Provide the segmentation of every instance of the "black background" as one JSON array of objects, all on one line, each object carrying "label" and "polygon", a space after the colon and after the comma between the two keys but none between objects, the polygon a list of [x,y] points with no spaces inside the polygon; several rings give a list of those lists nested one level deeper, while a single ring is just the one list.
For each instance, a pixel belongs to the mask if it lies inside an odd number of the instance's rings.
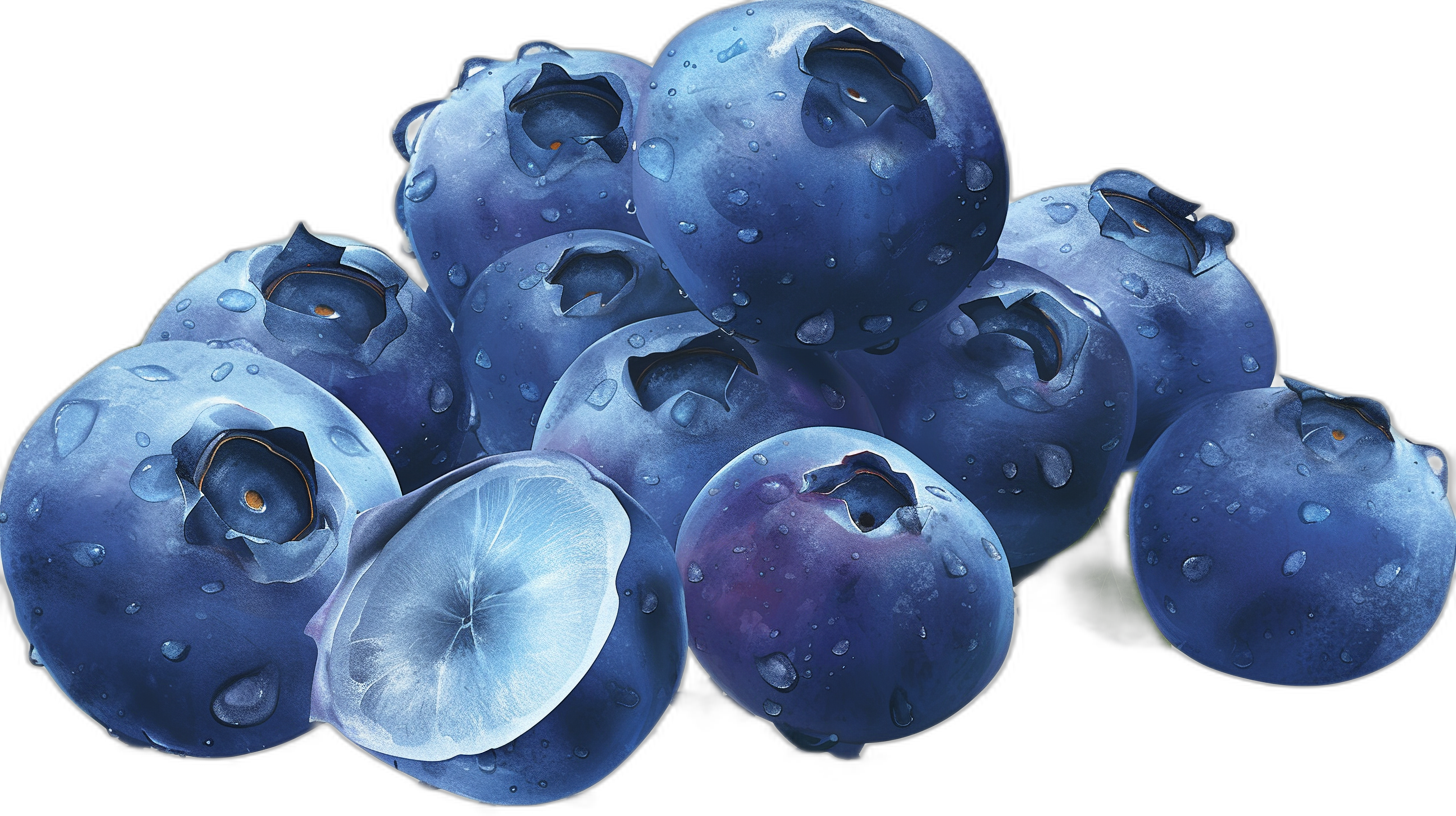
[{"label": "black background", "polygon": [[[646,19],[625,17],[629,4],[535,5],[533,26],[464,6],[365,19],[231,19],[181,38],[161,33],[179,20],[134,20],[110,39],[70,44],[13,71],[9,268],[4,276],[6,367],[0,446],[9,451],[44,406],[97,363],[136,342],[184,281],[231,250],[283,239],[298,220],[396,252],[400,237],[389,209],[404,165],[390,143],[390,127],[409,106],[445,95],[466,56],[507,57],[530,38],[653,58],[669,37],[712,4],[638,4]],[[1423,147],[1419,80],[1405,61],[1351,59],[1370,34],[1355,20],[1327,20],[1322,40],[1207,9],[1198,21],[1096,4],[1080,16],[1054,15],[1039,3],[999,11],[994,22],[896,3],[967,54],[987,86],[1008,143],[1014,195],[1090,179],[1114,165],[1133,168],[1239,226],[1230,254],[1264,295],[1280,340],[1280,370],[1332,390],[1382,398],[1405,437],[1456,450],[1449,396],[1453,283],[1447,249],[1450,204],[1433,191],[1448,172]],[[1167,787],[1212,804],[1242,804],[1244,791],[1265,783],[1317,794],[1394,784],[1424,760],[1420,737],[1450,733],[1450,619],[1405,661],[1356,683],[1320,689],[1269,688],[1207,672],[1179,656],[1110,644],[1063,616],[1057,593],[1032,581],[1022,587],[1021,624],[1002,676],[955,719],[913,739],[869,749],[860,763],[795,753],[766,726],[723,701],[679,705],[617,775],[565,806],[830,808],[891,796],[910,808],[944,795],[973,807],[991,790],[1021,799],[1145,803],[1139,792]],[[425,791],[322,728],[281,749],[231,761],[196,761],[125,748],[72,708],[44,673],[26,665],[24,642],[13,625],[1,628],[0,675],[9,709],[10,786],[79,807],[133,801],[214,812],[296,803],[308,807],[467,807],[463,800]],[[690,665],[689,691],[703,688]]]}]

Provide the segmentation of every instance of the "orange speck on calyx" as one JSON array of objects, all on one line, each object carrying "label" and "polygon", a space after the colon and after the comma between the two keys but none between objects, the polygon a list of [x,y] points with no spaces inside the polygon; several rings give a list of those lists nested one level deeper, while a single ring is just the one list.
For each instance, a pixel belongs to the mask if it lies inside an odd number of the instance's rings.
[{"label": "orange speck on calyx", "polygon": [[1133,220],[1133,225],[1138,229],[1145,233],[1149,233],[1151,232],[1149,228],[1139,221]]},{"label": "orange speck on calyx", "polygon": [[1337,441],[1345,439],[1346,433],[1342,430],[1337,429],[1332,431],[1332,437]]},{"label": "orange speck on calyx", "polygon": [[331,307],[326,305],[321,304],[315,306],[313,309],[314,314],[323,317],[330,317],[336,314],[335,310]]},{"label": "orange speck on calyx", "polygon": [[244,494],[243,500],[246,506],[250,509],[256,511],[260,511],[264,509],[265,503],[261,494],[254,490],[247,490]]},{"label": "orange speck on calyx", "polygon": [[549,146],[551,150],[558,150],[562,146],[562,142],[558,140],[559,141],[553,141]]}]

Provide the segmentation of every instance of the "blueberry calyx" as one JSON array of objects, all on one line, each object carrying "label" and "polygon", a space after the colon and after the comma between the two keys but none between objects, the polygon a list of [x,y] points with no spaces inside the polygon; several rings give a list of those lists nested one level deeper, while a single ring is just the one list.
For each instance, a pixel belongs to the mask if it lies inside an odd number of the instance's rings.
[{"label": "blueberry calyx", "polygon": [[991,342],[1003,342],[1006,337],[1012,338],[1018,346],[1031,352],[1037,378],[1054,390],[1065,388],[1073,379],[1077,363],[1085,346],[1089,332],[1085,320],[1074,314],[1047,292],[1022,289],[999,296],[979,299],[962,304],[960,310],[975,323],[978,333],[967,340],[966,353],[976,353]]},{"label": "blueberry calyx", "polygon": [[817,493],[842,501],[849,519],[860,532],[872,532],[893,517],[900,519],[902,526],[915,533],[920,533],[928,513],[922,515],[913,498],[915,491],[913,483],[907,475],[894,470],[882,456],[868,451],[863,451],[845,457],[839,465],[820,468],[804,475],[804,486],[799,493]]},{"label": "blueberry calyx", "polygon": [[626,127],[630,120],[630,110],[618,88],[621,80],[601,73],[579,78],[571,76],[562,66],[545,61],[533,83],[510,98],[506,111],[512,158],[520,170],[530,176],[543,176],[559,151],[570,144],[599,146],[612,163],[619,163],[626,155],[629,145]]},{"label": "blueberry calyx", "polygon": [[726,411],[732,411],[727,392],[740,368],[755,376],[758,372],[752,357],[742,345],[722,331],[714,331],[691,340],[676,350],[629,358],[627,362],[627,377],[643,409],[650,412],[684,392],[692,392],[716,402]]},{"label": "blueberry calyx", "polygon": [[1345,461],[1362,470],[1371,470],[1387,463],[1394,453],[1395,441],[1388,412],[1379,401],[1361,397],[1342,397],[1297,380],[1285,378],[1286,388],[1298,396],[1298,400],[1288,400],[1276,408],[1277,416],[1298,432],[1305,446],[1318,457],[1328,462]]},{"label": "blueberry calyx", "polygon": [[631,292],[639,276],[636,266],[626,253],[616,250],[603,251],[586,248],[570,248],[564,252],[545,280],[546,284],[561,287],[558,310],[563,316],[588,316],[599,313],[610,305],[620,296]]}]

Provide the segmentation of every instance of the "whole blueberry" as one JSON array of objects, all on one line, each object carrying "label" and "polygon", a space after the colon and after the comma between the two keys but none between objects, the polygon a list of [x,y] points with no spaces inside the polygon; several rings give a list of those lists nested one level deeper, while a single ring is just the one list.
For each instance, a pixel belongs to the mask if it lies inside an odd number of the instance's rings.
[{"label": "whole blueberry", "polygon": [[906,447],[969,498],[995,527],[1012,568],[1041,560],[1075,543],[1096,523],[1125,464],[1126,442],[1133,434],[1136,404],[1132,366],[1123,343],[1097,307],[1033,268],[999,259],[943,310],[887,350],[839,352],[836,357],[865,388],[891,440]]},{"label": "whole blueberry", "polygon": [[782,346],[832,350],[873,346],[905,334],[948,302],[993,256],[1008,202],[1008,174],[1000,132],[980,82],[966,59],[934,34],[897,14],[866,3],[787,0],[732,7],[698,20],[676,36],[654,65],[635,129],[634,195],[643,229],[700,311],[728,329]]},{"label": "whole blueberry", "polygon": [[854,755],[865,742],[893,740],[927,729],[955,713],[987,686],[1005,658],[1013,629],[1013,596],[1008,565],[994,530],[973,504],[906,449],[873,435],[848,429],[819,427],[790,431],[753,446],[722,469],[693,503],[680,533],[676,561],[683,580],[693,652],[720,688],[747,710],[770,721],[797,747]]},{"label": "whole blueberry", "polygon": [[347,577],[309,625],[320,655],[315,691],[315,718],[331,722],[387,763],[433,786],[490,803],[538,803],[568,796],[594,784],[616,768],[648,734],[674,695],[685,661],[686,630],[681,589],[670,547],[651,518],[619,487],[576,457],[554,452],[520,452],[480,459],[415,492],[365,513],[355,528]]},{"label": "whole blueberry", "polygon": [[626,234],[600,230],[584,230],[542,238],[506,253],[471,285],[453,327],[462,353],[462,364],[480,414],[476,435],[485,451],[498,453],[530,449],[538,414],[557,381],[581,352],[605,334],[642,319],[692,310],[692,304],[684,298],[656,252],[646,242]]},{"label": "whole blueberry", "polygon": [[1410,651],[1435,622],[1447,595],[1456,554],[1456,520],[1447,499],[1445,455],[1437,448],[1411,443],[1394,431],[1383,405],[1367,398],[1341,397],[1286,378],[1284,387],[1245,391],[1206,399],[1180,417],[1151,448],[1140,470],[1133,492],[1130,529],[1134,568],[1142,598],[1165,636],[1186,655],[1222,672],[1270,683],[1309,685],[1340,682],[1378,670]]},{"label": "whole blueberry", "polygon": [[748,447],[785,430],[816,425],[839,425],[878,433],[880,425],[865,393],[828,353],[747,343],[721,330],[696,312],[644,320],[613,332],[592,345],[567,369],[543,409],[532,449],[568,451],[584,458],[617,482],[658,521],[670,541],[675,541],[684,514],[701,488],[717,470]]},{"label": "whole blueberry", "polygon": [[479,451],[470,426],[477,421],[448,319],[385,253],[347,238],[319,239],[300,224],[287,242],[234,251],[190,280],[154,320],[143,342],[190,340],[259,354],[289,366],[328,391],[359,417],[386,452],[402,487],[408,491],[475,457]]},{"label": "whole blueberry", "polygon": [[642,236],[634,210],[628,153],[639,92],[646,82],[647,66],[626,56],[596,51],[569,52],[538,41],[522,46],[514,62],[475,58],[465,61],[457,87],[443,100],[415,106],[398,122],[394,135],[397,148],[410,165],[398,189],[396,212],[430,284],[429,293],[454,317],[468,286],[505,252],[542,237],[576,229],[604,229]]},{"label": "whole blueberry", "polygon": [[1098,304],[1122,337],[1132,359],[1137,381],[1137,430],[1127,447],[1128,466],[1136,466],[1161,432],[1201,397],[1267,386],[1272,380],[1276,363],[1275,341],[1268,315],[1254,288],[1226,255],[1226,246],[1234,237],[1233,225],[1213,215],[1193,218],[1200,205],[1183,200],[1129,170],[1105,172],[1090,185],[1054,188],[1022,198],[1011,205],[999,248],[1001,257],[1030,265]]},{"label": "whole blueberry", "polygon": [[280,363],[249,352],[176,342],[143,345],[111,357],[76,383],[39,418],[14,454],[0,502],[3,565],[21,627],[51,675],[75,704],[125,741],[194,756],[228,756],[270,747],[303,733],[309,726],[309,687],[316,655],[302,628],[343,574],[347,541],[358,511],[400,495],[384,453],[356,417],[319,387]]}]

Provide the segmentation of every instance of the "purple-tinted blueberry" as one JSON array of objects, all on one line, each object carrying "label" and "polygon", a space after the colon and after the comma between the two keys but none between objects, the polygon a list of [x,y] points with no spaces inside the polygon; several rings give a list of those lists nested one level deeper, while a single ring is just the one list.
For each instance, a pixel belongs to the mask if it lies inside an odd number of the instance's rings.
[{"label": "purple-tinted blueberry", "polygon": [[[448,319],[385,253],[347,238],[319,239],[300,224],[285,244],[269,244],[234,253],[191,279],[154,320],[143,342],[184,339],[260,354],[289,366],[328,391],[358,416],[388,455],[402,488],[410,490],[479,455],[472,428],[477,419]],[[214,372],[220,380],[232,371]]]},{"label": "purple-tinted blueberry", "polygon": [[582,230],[543,238],[506,253],[474,280],[457,315],[454,328],[461,352],[462,366],[480,414],[476,433],[483,448],[492,454],[530,449],[538,415],[554,384],[581,352],[608,333],[643,319],[692,310],[655,251],[644,241],[622,233],[599,230]]},{"label": "purple-tinted blueberry", "polygon": [[1096,523],[1120,475],[1135,418],[1134,379],[1127,351],[1111,325],[1082,298],[1033,268],[999,259],[943,310],[887,350],[839,352],[836,357],[865,388],[890,438],[916,454],[975,504],[996,529],[1012,568],[1047,558],[1078,540]]},{"label": "purple-tinted blueberry", "polygon": [[586,459],[616,481],[658,521],[670,541],[675,541],[684,514],[701,488],[717,470],[748,447],[785,430],[818,425],[835,425],[876,432],[881,428],[867,397],[837,362],[825,352],[750,344],[720,329],[702,315],[692,312],[640,321],[612,333],[593,344],[566,370],[543,408],[532,449],[565,450]]},{"label": "purple-tinted blueberry", "polygon": [[[57,683],[78,706],[124,741],[195,756],[228,756],[267,748],[299,735],[309,727],[309,688],[316,655],[302,628],[344,572],[347,541],[358,511],[400,495],[386,457],[362,423],[339,402],[290,368],[248,352],[181,341],[143,345],[112,357],[77,382],[46,411],[21,442],[7,475],[0,519],[8,519],[0,554],[21,627]],[[256,376],[215,376],[229,367],[257,366]]]},{"label": "purple-tinted blueberry", "polygon": [[451,316],[458,316],[468,286],[504,253],[545,236],[580,229],[602,229],[642,236],[632,201],[630,139],[640,89],[645,86],[648,67],[619,54],[589,51],[568,52],[540,41],[522,46],[514,62],[473,58],[464,64],[457,87],[442,101],[417,106],[406,113],[395,129],[396,146],[410,163],[398,192],[397,214],[430,284],[429,292]]},{"label": "purple-tinted blueberry", "polygon": [[992,527],[972,503],[904,448],[872,434],[841,428],[814,427],[786,432],[750,448],[716,474],[692,504],[678,537],[677,564],[683,578],[693,652],[720,688],[747,710],[772,722],[794,745],[807,750],[854,755],[864,743],[895,739],[929,728],[964,707],[991,681],[1008,652],[1013,622],[1013,595],[1007,559]]},{"label": "purple-tinted blueberry", "polygon": [[1384,406],[1367,398],[1341,397],[1287,378],[1284,387],[1250,390],[1206,399],[1187,411],[1154,444],[1141,466],[1132,496],[1130,530],[1134,569],[1143,600],[1163,634],[1186,655],[1219,671],[1269,683],[1308,685],[1335,683],[1375,672],[1411,650],[1434,624],[1446,599],[1456,556],[1456,520],[1447,499],[1447,459],[1439,449],[1410,442],[1393,429]]},{"label": "purple-tinted blueberry", "polygon": [[1226,245],[1234,238],[1231,224],[1215,216],[1193,217],[1199,205],[1171,195],[1137,173],[1118,169],[1101,175],[1091,185],[1054,188],[1013,202],[999,243],[1000,257],[1028,264],[1096,303],[1121,336],[1133,361],[1137,385],[1137,431],[1126,443],[1129,466],[1136,466],[1160,433],[1190,405],[1206,396],[1268,386],[1276,368],[1275,342],[1268,315],[1254,288],[1226,255]]},{"label": "purple-tinted blueberry", "polygon": [[652,518],[618,486],[579,459],[559,452],[522,452],[482,458],[409,495],[366,512],[354,528],[348,574],[308,627],[320,647],[314,713],[395,767],[433,786],[490,803],[539,803],[574,794],[605,777],[645,739],[675,693],[685,661],[686,629],[681,587],[670,547]]},{"label": "purple-tinted blueberry", "polygon": [[[635,127],[634,196],[642,228],[698,308],[728,329],[781,346],[827,350],[868,347],[905,334],[931,314],[914,307],[921,300],[940,308],[992,259],[1008,200],[1008,175],[1000,131],[981,84],[966,59],[934,34],[893,12],[869,4],[792,0],[723,10],[694,22],[672,41],[654,67]],[[751,300],[731,313],[718,311],[737,292]],[[894,319],[867,329],[864,321],[886,315]]]}]

